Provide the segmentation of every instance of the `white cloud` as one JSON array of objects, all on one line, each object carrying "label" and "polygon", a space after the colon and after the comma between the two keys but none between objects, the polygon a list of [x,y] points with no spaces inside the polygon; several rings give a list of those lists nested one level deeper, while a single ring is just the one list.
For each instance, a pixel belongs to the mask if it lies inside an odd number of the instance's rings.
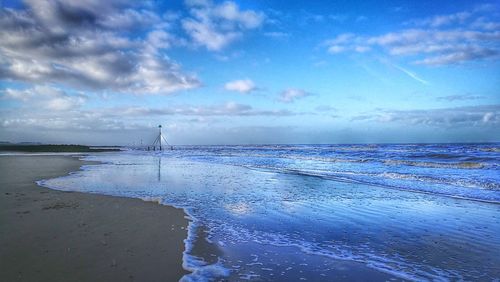
[{"label": "white cloud", "polygon": [[276,31],[272,31],[274,32],[265,32],[264,35],[268,37],[277,38],[285,38],[290,37],[290,34],[288,33]]},{"label": "white cloud", "polygon": [[[0,9],[0,59],[0,79],[5,79],[37,83],[58,83],[77,88],[135,93],[165,93],[197,87],[200,83],[194,75],[184,73],[179,65],[167,57],[163,52],[177,40],[166,28],[168,22],[139,4],[128,4],[119,0],[102,2],[98,1],[41,1],[28,1],[25,10],[17,10],[6,8]],[[146,39],[132,37],[137,28],[148,34]]]},{"label": "white cloud", "polygon": [[328,47],[328,52],[334,54],[341,53],[347,50],[346,49],[346,48],[342,46],[338,45],[332,45]]},{"label": "white cloud", "polygon": [[283,91],[280,95],[280,101],[284,102],[285,103],[289,103],[293,102],[298,99],[299,99],[312,95],[312,94],[303,90],[294,88],[290,88]]},{"label": "white cloud", "polygon": [[416,64],[431,65],[440,65],[453,64],[468,61],[478,60],[490,58],[498,58],[500,52],[499,50],[479,47],[472,47],[461,50],[457,50],[451,53],[447,54],[434,56],[430,57],[420,60],[415,61]]},{"label": "white cloud", "polygon": [[500,30],[500,22],[491,21],[484,17],[480,17],[472,23],[471,27],[484,30]]},{"label": "white cloud", "polygon": [[159,108],[139,107],[131,107],[109,108],[96,112],[101,118],[130,117],[165,116],[188,116],[197,117],[220,116],[238,116],[242,117],[247,116],[293,116],[305,113],[292,112],[287,110],[273,110],[255,109],[251,106],[247,104],[242,104],[231,101],[222,104],[201,106],[185,105]]},{"label": "white cloud", "polygon": [[[201,84],[195,75],[183,71],[181,66],[166,55],[167,50],[173,46],[184,46],[190,44],[202,45],[211,50],[220,50],[234,41],[242,37],[245,31],[257,28],[264,22],[265,17],[263,13],[251,10],[241,10],[234,2],[228,1],[216,5],[211,1],[186,1],[189,16],[180,21],[179,14],[167,13],[161,16],[153,9],[155,5],[148,2],[132,2],[120,0],[103,1],[51,0],[27,0],[24,9],[0,8],[0,79],[34,83],[58,83],[65,86],[85,90],[110,91],[139,94],[164,94],[197,87]],[[172,26],[181,23],[181,29],[174,30]]]},{"label": "white cloud", "polygon": [[243,80],[238,80],[227,82],[224,86],[225,89],[231,91],[236,91],[242,93],[249,93],[256,90],[257,88],[255,84],[252,80],[248,79],[241,79]]},{"label": "white cloud", "polygon": [[359,53],[363,53],[367,52],[371,50],[371,47],[360,45],[354,47],[354,51],[358,52]]},{"label": "white cloud", "polygon": [[27,107],[35,110],[39,109],[53,111],[67,111],[76,109],[83,105],[86,100],[86,97],[82,95],[69,95],[65,92],[59,89],[46,86],[35,86],[35,87],[23,90],[13,89],[8,89],[4,90],[4,98],[18,100],[24,102],[26,108]]},{"label": "white cloud", "polygon": [[204,46],[211,51],[216,51],[220,50],[242,36],[242,33],[238,31],[233,31],[219,32],[216,27],[212,23],[208,22],[201,22],[191,19],[184,19],[183,22],[183,27],[190,36],[195,43]]},{"label": "white cloud", "polygon": [[231,1],[227,1],[220,4],[215,4],[210,1],[187,1],[191,17],[182,20],[182,26],[186,32],[191,38],[196,45],[203,46],[211,51],[219,51],[231,43],[242,37],[244,31],[254,29],[259,27],[263,24],[265,17],[263,13],[251,10],[240,10],[237,4]]},{"label": "white cloud", "polygon": [[407,22],[406,24],[414,27],[404,29],[375,36],[365,36],[349,33],[341,34],[334,38],[323,42],[328,52],[334,54],[345,52],[357,52],[382,51],[394,56],[413,58],[413,63],[427,65],[448,65],[487,59],[494,60],[500,58],[500,32],[494,28],[500,24],[494,20],[490,18],[491,10],[487,13],[482,9],[477,9],[446,15],[441,15]]},{"label": "white cloud", "polygon": [[120,29],[125,30],[141,28],[147,28],[161,23],[165,25],[166,24],[161,17],[152,11],[146,10],[142,10],[126,9],[121,13],[112,13],[108,15],[99,21],[99,24],[110,29]]},{"label": "white cloud", "polygon": [[400,123],[410,125],[422,125],[432,127],[467,127],[488,126],[497,127],[500,123],[500,105],[483,105],[481,106],[472,106],[449,108],[422,110],[390,110],[382,109],[370,114],[367,114],[354,117],[353,120],[375,121],[385,123]]},{"label": "white cloud", "polygon": [[464,12],[455,13],[453,14],[439,15],[423,19],[416,20],[410,21],[410,24],[413,24],[421,26],[428,26],[433,28],[454,24],[461,24],[463,23],[473,15],[471,14],[473,13],[464,11]]},{"label": "white cloud", "polygon": [[[206,105],[185,105],[154,107],[147,107],[129,106],[88,109],[79,108],[86,98],[67,94],[60,90],[47,87],[39,87],[34,89],[24,90],[10,90],[5,95],[10,99],[17,99],[26,103],[26,107],[11,109],[0,109],[0,133],[9,130],[15,130],[20,127],[25,127],[34,130],[91,130],[95,131],[118,130],[130,130],[144,128],[152,129],[151,122],[155,123],[167,116],[170,122],[178,121],[178,117],[188,117],[199,121],[211,117],[251,117],[255,116],[284,117],[302,115],[306,113],[283,110],[256,109],[248,104],[242,104],[230,101],[222,104]],[[64,110],[64,116],[59,112]]]},{"label": "white cloud", "polygon": [[235,3],[230,1],[226,1],[221,4],[214,7],[213,14],[218,17],[230,21],[232,21],[243,27],[247,29],[251,29],[259,27],[262,23],[264,19],[264,14],[260,13],[250,10],[244,11],[240,11],[239,7]]}]

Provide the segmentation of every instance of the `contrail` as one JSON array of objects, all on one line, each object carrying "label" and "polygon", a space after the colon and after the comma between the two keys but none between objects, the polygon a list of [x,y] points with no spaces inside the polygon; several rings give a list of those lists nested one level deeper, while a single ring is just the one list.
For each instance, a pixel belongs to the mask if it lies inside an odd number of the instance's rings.
[{"label": "contrail", "polygon": [[392,66],[406,74],[417,81],[425,85],[428,85],[429,83],[429,82],[419,77],[414,73],[397,65],[392,64]]}]

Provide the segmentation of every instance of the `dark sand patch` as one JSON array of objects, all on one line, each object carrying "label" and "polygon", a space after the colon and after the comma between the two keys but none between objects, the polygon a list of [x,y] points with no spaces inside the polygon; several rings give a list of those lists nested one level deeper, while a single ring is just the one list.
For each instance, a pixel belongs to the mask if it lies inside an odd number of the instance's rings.
[{"label": "dark sand patch", "polygon": [[183,240],[187,237],[187,221],[182,210],[134,199],[70,192],[56,191],[37,186],[34,181],[61,176],[78,169],[84,163],[75,158],[62,156],[0,156],[0,276],[2,281],[176,281],[187,273],[182,267]]}]

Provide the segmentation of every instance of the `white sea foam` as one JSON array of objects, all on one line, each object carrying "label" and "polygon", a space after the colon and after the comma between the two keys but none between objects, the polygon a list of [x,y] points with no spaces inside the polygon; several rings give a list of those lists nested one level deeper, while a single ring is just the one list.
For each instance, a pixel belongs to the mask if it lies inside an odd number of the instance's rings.
[{"label": "white sea foam", "polygon": [[160,197],[150,197],[144,196],[146,197],[141,197],[140,199],[147,202],[151,202],[159,204],[164,200]]},{"label": "white sea foam", "polygon": [[[212,281],[216,279],[229,276],[230,270],[224,266],[219,259],[216,263],[209,264],[202,259],[192,254],[193,247],[197,239],[197,230],[199,226],[198,220],[192,215],[189,209],[184,207],[183,209],[189,219],[188,230],[188,236],[184,241],[185,249],[183,253],[183,260],[182,265],[184,269],[191,272],[191,273],[184,275],[181,279],[181,281],[197,281],[201,282],[206,281]],[[162,203],[168,206],[168,202],[164,201]],[[170,205],[180,208],[174,204]]]}]

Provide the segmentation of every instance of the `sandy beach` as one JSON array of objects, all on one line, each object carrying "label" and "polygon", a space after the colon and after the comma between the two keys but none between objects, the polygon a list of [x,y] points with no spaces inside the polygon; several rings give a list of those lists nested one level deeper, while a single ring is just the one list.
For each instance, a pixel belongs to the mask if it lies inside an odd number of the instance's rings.
[{"label": "sandy beach", "polygon": [[0,280],[7,281],[178,281],[186,272],[182,267],[183,240],[188,236],[186,230],[188,222],[182,210],[134,199],[70,192],[55,191],[35,185],[35,181],[64,175],[77,170],[84,163],[76,158],[67,156],[0,156]]}]

